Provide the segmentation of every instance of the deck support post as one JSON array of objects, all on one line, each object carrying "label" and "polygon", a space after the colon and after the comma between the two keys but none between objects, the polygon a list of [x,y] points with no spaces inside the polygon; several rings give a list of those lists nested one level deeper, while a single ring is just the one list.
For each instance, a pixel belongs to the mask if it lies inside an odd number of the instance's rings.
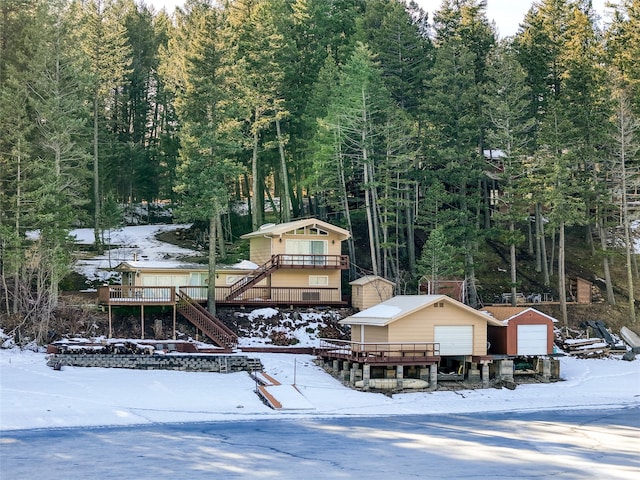
[{"label": "deck support post", "polygon": [[404,366],[402,365],[397,365],[396,368],[396,373],[397,387],[402,389],[403,385],[403,380]]},{"label": "deck support post", "polygon": [[108,334],[108,338],[112,339],[111,338],[113,337],[112,320],[112,308],[110,302],[108,305],[108,320],[109,324],[108,328],[109,328]]},{"label": "deck support post", "polygon": [[489,364],[485,362],[486,363],[482,363],[481,371],[482,383],[485,388],[489,386],[490,379],[489,378]]},{"label": "deck support post", "polygon": [[346,380],[350,378],[350,362],[348,361],[343,361],[342,364],[341,376],[343,380]]},{"label": "deck support post", "polygon": [[172,332],[173,330],[172,337],[172,338],[175,342],[176,338],[176,304],[174,301],[173,308],[173,315]]},{"label": "deck support post", "polygon": [[500,380],[507,382],[514,382],[514,374],[513,376],[514,369],[514,365],[513,360],[507,359],[503,359],[498,361],[498,375]]},{"label": "deck support post", "polygon": [[548,382],[550,381],[551,375],[551,360],[548,358],[543,358],[542,361],[542,375],[543,381]]},{"label": "deck support post", "polygon": [[432,390],[436,390],[437,388],[437,379],[438,365],[436,364],[431,364],[429,367],[429,389]]},{"label": "deck support post", "polygon": [[144,304],[141,304],[141,339],[144,339]]},{"label": "deck support post", "polygon": [[338,373],[340,368],[339,365],[339,360],[334,359],[332,363],[332,368],[334,372]]},{"label": "deck support post", "polygon": [[365,388],[369,388],[370,372],[370,365],[365,363],[364,365],[363,363],[363,384]]},{"label": "deck support post", "polygon": [[359,369],[359,364],[354,362],[351,366],[349,379],[351,385],[355,385],[356,380],[357,372]]}]

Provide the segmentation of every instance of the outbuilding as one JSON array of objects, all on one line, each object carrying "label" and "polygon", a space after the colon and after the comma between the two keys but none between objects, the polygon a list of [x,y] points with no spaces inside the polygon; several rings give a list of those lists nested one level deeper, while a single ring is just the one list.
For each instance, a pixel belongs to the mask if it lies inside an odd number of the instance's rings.
[{"label": "outbuilding", "polygon": [[367,275],[350,282],[352,293],[352,306],[356,309],[361,311],[392,298],[395,284],[388,280],[376,275]]},{"label": "outbuilding", "polygon": [[[419,378],[425,378],[423,372],[430,367],[429,383],[432,388],[437,380],[481,380],[488,383],[489,377],[488,365],[493,361],[487,354],[487,324],[502,328],[501,322],[446,295],[399,295],[344,319],[339,323],[351,326],[351,339],[349,343],[353,356],[350,360],[373,364],[383,360],[396,367],[397,377],[411,375],[406,367],[415,366]],[[327,344],[327,352],[324,357],[331,357],[332,351]]]},{"label": "outbuilding", "polygon": [[558,320],[533,308],[529,307],[495,306],[486,306],[484,310],[502,325],[497,325],[489,323],[488,328],[489,353],[513,356],[545,356],[553,353],[554,336],[553,325]]}]

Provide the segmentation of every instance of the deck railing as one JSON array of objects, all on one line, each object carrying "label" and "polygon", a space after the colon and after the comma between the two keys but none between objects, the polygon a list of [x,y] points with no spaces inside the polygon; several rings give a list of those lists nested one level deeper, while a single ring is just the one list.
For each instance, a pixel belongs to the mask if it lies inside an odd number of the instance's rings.
[{"label": "deck railing", "polygon": [[[340,304],[342,299],[338,288],[324,287],[251,287],[237,297],[232,300],[226,299],[230,292],[230,286],[216,286],[215,295],[216,301],[222,304],[236,305],[251,304],[255,305],[261,303],[287,305],[315,305]],[[207,302],[208,286],[153,287],[141,287],[112,285],[110,286],[99,287],[99,303],[104,304],[132,304],[136,305],[145,304],[170,304],[176,301],[176,291],[184,293],[197,302]]]},{"label": "deck railing", "polygon": [[99,299],[100,303],[109,304],[167,304],[175,303],[176,300],[174,287],[154,286],[127,286],[112,285],[99,287]]},{"label": "deck railing", "polygon": [[343,340],[320,338],[320,349],[322,356],[346,359],[356,362],[367,363],[373,363],[384,362],[382,363],[417,361],[436,358],[440,356],[440,344],[435,342],[358,342]]},{"label": "deck railing", "polygon": [[272,257],[272,260],[278,268],[328,268],[349,269],[349,257],[346,255],[325,255],[303,254],[280,254]]}]

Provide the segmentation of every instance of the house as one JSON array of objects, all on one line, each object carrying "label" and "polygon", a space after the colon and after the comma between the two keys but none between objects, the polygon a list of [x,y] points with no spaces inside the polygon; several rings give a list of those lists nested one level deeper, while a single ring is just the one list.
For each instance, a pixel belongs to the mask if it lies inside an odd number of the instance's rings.
[{"label": "house", "polygon": [[348,255],[342,255],[342,242],[351,237],[348,231],[320,220],[310,218],[280,224],[265,224],[255,231],[241,236],[241,238],[249,240],[250,252],[249,260],[260,266],[251,273],[232,285],[226,299],[231,300],[242,298],[246,291],[255,286],[261,286],[269,289],[274,293],[281,289],[287,289],[289,295],[298,290],[300,302],[322,302],[326,304],[342,304],[341,271],[349,268]]},{"label": "house", "polygon": [[389,299],[393,296],[393,291],[396,284],[379,276],[373,275],[367,275],[350,282],[352,289],[352,307],[358,310],[364,310]]},{"label": "house", "polygon": [[[250,259],[231,266],[216,265],[215,291],[216,301],[221,305],[263,306],[270,305],[342,305],[341,271],[349,267],[348,256],[341,254],[342,242],[351,236],[348,231],[317,219],[306,219],[282,224],[269,224],[241,237],[250,240]],[[115,304],[122,300],[129,304],[137,298],[150,301],[172,303],[174,294],[181,292],[197,302],[207,301],[208,265],[176,262],[126,261],[120,264],[114,269],[122,275],[121,286],[104,287],[100,293],[100,302]]]},{"label": "house", "polygon": [[[220,305],[258,306],[279,305],[343,305],[341,286],[341,271],[349,267],[348,255],[341,255],[341,243],[350,236],[348,231],[316,219],[305,219],[278,225],[270,224],[244,236],[250,243],[250,259],[231,266],[217,265],[215,272],[215,302]],[[126,261],[114,268],[123,275],[121,285],[106,285],[98,289],[99,304],[109,306],[109,337],[112,333],[112,306],[140,306],[142,339],[145,331],[145,306],[173,306],[173,337],[176,337],[176,314],[180,313],[213,341],[228,349],[233,349],[238,338],[226,326],[199,304],[207,301],[210,282],[208,266],[181,262]]]},{"label": "house", "polygon": [[[407,295],[395,297],[341,320],[340,324],[351,326],[351,340],[339,348],[340,342],[325,340],[321,347],[326,348],[320,355],[327,360],[342,360],[352,364],[358,364],[358,368],[353,377],[362,375],[363,381],[375,379],[378,375],[389,376],[388,372],[379,370],[379,366],[395,368],[395,378],[403,383],[406,376],[427,380],[432,389],[438,380],[481,379],[478,365],[482,365],[482,381],[488,383],[491,357],[487,355],[487,325],[503,326],[501,322],[446,295]],[[362,363],[362,374],[358,373]]]},{"label": "house", "polygon": [[513,356],[545,356],[553,353],[554,337],[554,324],[557,320],[531,307],[500,306],[495,305],[482,308],[495,319],[502,323],[502,326],[488,325],[488,340],[490,344],[489,353]]}]

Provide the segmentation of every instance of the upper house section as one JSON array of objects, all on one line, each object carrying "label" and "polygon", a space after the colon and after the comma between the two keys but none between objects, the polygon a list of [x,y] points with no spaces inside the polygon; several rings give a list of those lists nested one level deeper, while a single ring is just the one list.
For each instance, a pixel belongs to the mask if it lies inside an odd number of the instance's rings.
[{"label": "upper house section", "polygon": [[265,224],[256,231],[246,234],[241,237],[250,241],[250,261],[260,265],[264,264],[275,255],[279,255],[284,259],[290,258],[292,262],[301,261],[324,261],[330,256],[341,256],[342,242],[348,239],[352,235],[346,230],[318,219],[310,218],[279,224]]}]

